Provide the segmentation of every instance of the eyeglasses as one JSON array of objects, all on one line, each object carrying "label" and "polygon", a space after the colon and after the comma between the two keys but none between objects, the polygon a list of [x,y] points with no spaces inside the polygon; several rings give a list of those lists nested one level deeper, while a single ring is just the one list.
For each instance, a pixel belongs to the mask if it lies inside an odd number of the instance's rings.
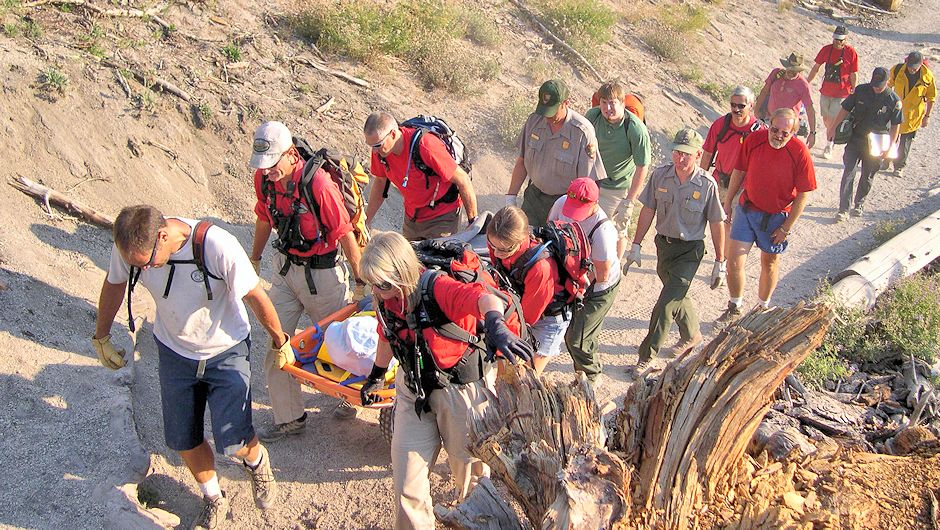
[{"label": "eyeglasses", "polygon": [[743,104],[733,103],[734,102],[730,103],[731,108],[735,110],[742,110],[746,108],[748,104]]},{"label": "eyeglasses", "polygon": [[381,148],[389,134],[391,134],[392,130],[390,130],[382,136],[379,142],[378,142],[374,144],[370,144],[370,148],[373,149],[377,149]]},{"label": "eyeglasses", "polygon": [[567,194],[567,198],[578,201],[582,203],[589,203],[594,202],[593,200],[587,197],[580,197],[575,194],[576,193],[570,192]]},{"label": "eyeglasses", "polygon": [[493,251],[508,255],[516,252],[521,245],[521,243],[518,243],[509,247],[499,247],[494,245],[492,241],[488,239],[487,242],[491,248],[492,247]]},{"label": "eyeglasses", "polygon": [[156,254],[159,242],[160,241],[159,236],[159,232],[158,232],[152,251],[151,255],[147,263],[140,267],[141,270],[145,270],[150,268],[154,265],[157,254]]},{"label": "eyeglasses", "polygon": [[392,290],[395,286],[391,283],[386,281],[379,283],[373,283],[371,284],[374,289],[382,291],[388,291]]},{"label": "eyeglasses", "polygon": [[781,129],[775,126],[771,126],[769,129],[770,133],[774,135],[778,135],[782,134],[785,137],[793,135],[793,131],[788,129]]}]

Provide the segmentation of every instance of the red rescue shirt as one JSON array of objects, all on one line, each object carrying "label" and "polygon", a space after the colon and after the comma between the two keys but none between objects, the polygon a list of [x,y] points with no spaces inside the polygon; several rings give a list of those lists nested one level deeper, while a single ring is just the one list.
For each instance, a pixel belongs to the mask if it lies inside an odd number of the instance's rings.
[{"label": "red rescue shirt", "polygon": [[[307,252],[301,252],[291,249],[289,253],[302,257],[327,254],[337,249],[337,243],[340,238],[351,232],[353,228],[340,191],[327,172],[321,169],[316,172],[312,180],[313,197],[319,206],[324,225],[324,239],[319,239],[319,222],[313,210],[300,195],[299,184],[302,176],[304,163],[300,161],[295,167],[291,177],[274,183],[276,210],[282,214],[289,215],[292,211],[295,200],[299,198],[301,205],[307,210],[299,216],[301,236],[308,241],[317,241]],[[254,210],[258,218],[277,228],[269,210],[269,198],[264,194],[263,185],[265,178],[258,169],[254,176],[254,184],[257,200]],[[288,194],[285,184],[292,183],[293,193]]]},{"label": "red rescue shirt", "polygon": [[[479,311],[479,301],[488,291],[479,283],[466,284],[443,274],[434,282],[433,295],[435,300],[448,320],[470,333],[476,335],[478,323],[482,318]],[[423,331],[424,338],[438,359],[453,359],[454,365],[466,351],[468,346],[465,342],[441,336],[430,328]],[[381,302],[384,308],[403,320],[405,319],[403,299],[395,298]],[[415,344],[415,334],[405,326],[398,334],[399,338],[408,344]],[[387,342],[380,320],[377,329],[380,340]],[[452,366],[440,366],[446,369]]]},{"label": "red rescue shirt", "polygon": [[[533,325],[541,319],[545,310],[557,294],[563,291],[565,287],[561,284],[557,265],[553,259],[541,259],[532,266],[525,277],[521,295],[521,304],[524,318],[527,324]],[[528,244],[524,244],[510,257],[500,260],[502,266],[510,270],[521,258],[524,252],[530,248],[538,246],[542,243],[534,238],[530,238]],[[493,256],[492,247],[489,255]],[[518,263],[520,267],[524,263]]]},{"label": "red rescue shirt", "polygon": [[[858,72],[858,57],[854,48],[846,44],[841,50],[834,50],[832,43],[822,47],[815,59],[815,63],[820,64],[820,75],[823,80],[820,91],[821,95],[836,98],[845,98],[851,93],[853,88],[849,79],[850,74]],[[841,60],[839,83],[825,81],[825,64],[839,64]]]},{"label": "red rescue shirt", "polygon": [[722,141],[718,142],[718,136],[724,126],[725,116],[721,116],[711,126],[706,137],[703,150],[713,153],[717,150],[715,158],[715,166],[716,170],[729,176],[735,167],[745,136],[750,134],[751,128],[757,120],[753,115],[745,125],[738,127],[731,121]]},{"label": "red rescue shirt", "polygon": [[794,199],[799,192],[808,192],[816,189],[815,171],[809,151],[803,142],[794,135],[782,149],[775,149],[768,143],[769,130],[763,129],[749,135],[743,144],[736,168],[745,172],[743,184],[744,190],[740,198],[740,204],[750,202],[751,206],[766,213],[789,212]]},{"label": "red rescue shirt", "polygon": [[[427,176],[412,163],[410,148],[415,129],[403,126],[402,131],[403,150],[400,154],[390,153],[385,159],[386,167],[374,149],[372,153],[371,162],[371,172],[375,177],[388,178],[401,192],[406,216],[418,222],[426,221],[456,210],[462,203],[459,197],[455,202],[443,204],[436,202],[448,192],[455,172],[458,166],[441,139],[429,132],[422,135],[419,145],[419,150],[422,160],[436,174]],[[429,208],[432,198],[435,202],[435,208]]]}]

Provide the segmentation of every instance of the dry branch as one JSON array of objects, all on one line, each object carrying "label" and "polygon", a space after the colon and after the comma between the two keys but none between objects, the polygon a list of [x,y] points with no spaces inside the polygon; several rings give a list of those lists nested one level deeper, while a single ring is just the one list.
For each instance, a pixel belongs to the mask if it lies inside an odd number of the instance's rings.
[{"label": "dry branch", "polygon": [[292,58],[289,60],[306,65],[320,71],[324,72],[342,79],[361,87],[370,88],[371,86],[369,82],[346,73],[342,71],[331,68],[315,60],[305,57],[297,56]]},{"label": "dry branch", "polygon": [[168,92],[187,102],[192,104],[194,100],[193,96],[178,87],[174,84],[161,78],[153,76],[149,76],[137,71],[133,70],[126,66],[119,64],[113,60],[105,58],[101,60],[102,64],[109,67],[121,69],[130,73],[140,82],[151,89],[158,87],[164,91]]},{"label": "dry branch", "polygon": [[25,8],[38,7],[45,5],[52,5],[61,6],[66,5],[75,6],[79,6],[104,16],[119,17],[144,18],[152,17],[157,13],[163,10],[166,6],[159,6],[144,10],[132,8],[104,8],[100,7],[94,3],[86,0],[38,0],[21,5]]},{"label": "dry branch", "polygon": [[113,71],[118,82],[126,95],[127,99],[132,97],[132,93],[130,88],[120,69],[118,68],[112,68]]},{"label": "dry branch", "polygon": [[10,185],[26,194],[57,206],[69,213],[85,220],[94,225],[111,230],[113,223],[112,219],[82,204],[72,200],[60,193],[24,177],[19,176],[9,181]]},{"label": "dry branch", "polygon": [[601,75],[585,57],[562,39],[554,34],[539,18],[539,17],[528,9],[518,0],[511,0],[512,3],[525,15],[532,20],[542,33],[543,33],[551,40],[558,45],[574,59],[589,70],[598,80],[603,81],[604,79]]},{"label": "dry branch", "polygon": [[439,506],[434,506],[434,512],[437,519],[446,526],[471,530],[522,530],[522,525],[513,509],[504,501],[489,478],[483,476],[465,500],[450,510]]},{"label": "dry branch", "polygon": [[331,96],[325,103],[318,107],[315,111],[317,114],[321,114],[329,110],[333,106],[335,102],[335,98]]}]

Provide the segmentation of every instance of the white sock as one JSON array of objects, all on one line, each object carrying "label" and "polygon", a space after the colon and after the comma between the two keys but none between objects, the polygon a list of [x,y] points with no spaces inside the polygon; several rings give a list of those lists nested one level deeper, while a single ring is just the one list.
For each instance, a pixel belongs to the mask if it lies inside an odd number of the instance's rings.
[{"label": "white sock", "polygon": [[250,462],[246,460],[243,460],[244,463],[253,469],[257,468],[257,466],[261,463],[262,459],[262,452],[259,450],[257,459],[255,460]]},{"label": "white sock", "polygon": [[834,146],[834,141],[828,141],[826,147],[831,148],[835,147]]},{"label": "white sock", "polygon": [[210,499],[215,499],[222,495],[217,474],[214,474],[212,478],[208,482],[198,484],[201,491],[204,496]]},{"label": "white sock", "polygon": [[741,306],[743,302],[743,297],[739,297],[735,298],[730,298],[729,301],[736,307],[741,307]]},{"label": "white sock", "polygon": [[769,300],[760,300],[759,298],[759,304],[760,304],[762,308],[769,308]]}]

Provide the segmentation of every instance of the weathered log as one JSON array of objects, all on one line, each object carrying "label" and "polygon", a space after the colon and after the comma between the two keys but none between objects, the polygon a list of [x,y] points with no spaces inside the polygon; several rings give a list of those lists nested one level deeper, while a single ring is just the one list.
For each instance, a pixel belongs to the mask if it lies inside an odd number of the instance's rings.
[{"label": "weathered log", "polygon": [[49,203],[56,205],[71,214],[79,217],[94,225],[110,230],[114,224],[112,219],[78,202],[72,200],[58,192],[24,177],[20,176],[10,181],[10,185],[28,195],[41,199],[46,202],[48,208]]},{"label": "weathered log", "polygon": [[361,87],[370,88],[371,86],[369,82],[357,77],[351,75],[345,72],[331,68],[311,58],[299,56],[295,56],[289,60],[308,66],[317,70],[334,76]]},{"label": "weathered log", "polygon": [[555,34],[540,20],[538,16],[526,7],[523,3],[518,0],[510,0],[524,15],[531,19],[538,28],[544,34],[553,42],[559,46],[573,59],[589,70],[598,80],[603,81],[604,79],[596,69],[585,57],[566,42]]},{"label": "weathered log", "polygon": [[524,527],[513,509],[502,498],[490,478],[482,477],[466,499],[452,509],[448,509],[441,506],[434,506],[434,512],[436,517],[440,522],[449,527],[471,530],[522,530]]}]

